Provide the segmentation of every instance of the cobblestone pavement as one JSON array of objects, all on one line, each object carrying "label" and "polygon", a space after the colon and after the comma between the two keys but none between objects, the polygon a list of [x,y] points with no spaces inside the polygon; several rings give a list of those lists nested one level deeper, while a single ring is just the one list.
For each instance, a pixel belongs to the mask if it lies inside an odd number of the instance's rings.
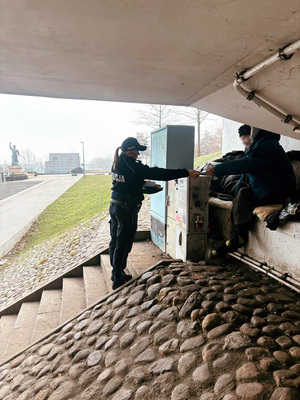
[{"label": "cobblestone pavement", "polygon": [[60,330],[0,368],[0,398],[7,400],[47,399],[52,400],[89,400],[93,399],[124,400],[166,400],[222,400],[248,399],[299,400],[300,372],[300,298],[296,293],[242,266],[233,265],[221,266],[208,266],[192,263],[174,263],[167,267],[160,266],[142,276],[66,325]]},{"label": "cobblestone pavement", "polygon": [[[25,252],[21,251],[25,244],[25,240],[20,241],[11,252],[0,261],[0,268],[2,265],[2,270],[0,270],[0,309],[2,309],[20,297],[30,292],[43,285],[56,276],[79,264],[81,260],[93,255],[97,250],[101,251],[107,247],[109,242],[109,228],[107,212],[98,215],[91,219],[84,222],[53,238],[38,245],[34,246]],[[138,230],[150,230],[149,201],[145,200],[142,208],[140,212]],[[29,234],[34,233],[34,225]]]}]

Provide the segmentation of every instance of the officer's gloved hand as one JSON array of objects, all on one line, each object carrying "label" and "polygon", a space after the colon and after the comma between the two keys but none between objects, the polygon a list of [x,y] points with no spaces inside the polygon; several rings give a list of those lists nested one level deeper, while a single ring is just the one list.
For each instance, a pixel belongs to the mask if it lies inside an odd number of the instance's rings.
[{"label": "officer's gloved hand", "polygon": [[187,171],[189,172],[189,177],[192,178],[197,178],[200,174],[200,172],[198,171],[192,170]]}]

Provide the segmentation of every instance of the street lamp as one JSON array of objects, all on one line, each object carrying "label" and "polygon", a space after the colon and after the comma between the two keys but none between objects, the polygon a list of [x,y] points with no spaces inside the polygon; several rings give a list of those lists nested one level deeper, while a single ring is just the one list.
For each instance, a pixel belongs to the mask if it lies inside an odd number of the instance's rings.
[{"label": "street lamp", "polygon": [[84,150],[84,142],[82,141],[79,142],[82,144],[82,152],[83,160],[82,164],[83,170],[83,176],[85,176],[85,165]]}]

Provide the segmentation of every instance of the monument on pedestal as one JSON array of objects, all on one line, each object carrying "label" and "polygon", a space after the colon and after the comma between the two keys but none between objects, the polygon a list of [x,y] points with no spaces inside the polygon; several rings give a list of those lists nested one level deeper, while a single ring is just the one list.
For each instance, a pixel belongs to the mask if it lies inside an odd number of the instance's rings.
[{"label": "monument on pedestal", "polygon": [[9,175],[14,173],[15,175],[24,173],[23,172],[23,168],[19,163],[19,158],[18,158],[20,154],[15,145],[12,146],[10,141],[10,148],[12,152],[12,161],[11,166],[8,166]]}]

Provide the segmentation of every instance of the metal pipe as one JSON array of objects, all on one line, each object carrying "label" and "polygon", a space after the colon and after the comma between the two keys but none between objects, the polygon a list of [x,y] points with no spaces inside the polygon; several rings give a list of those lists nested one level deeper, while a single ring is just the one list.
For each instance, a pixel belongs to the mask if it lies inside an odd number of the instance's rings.
[{"label": "metal pipe", "polygon": [[296,51],[300,49],[300,40],[297,41],[281,49],[279,49],[277,53],[269,57],[265,60],[258,64],[246,70],[240,74],[241,78],[240,77],[241,81],[242,82],[248,79],[257,73],[273,64],[278,61],[283,60],[287,60],[291,58]]},{"label": "metal pipe", "polygon": [[266,266],[254,260],[249,257],[242,254],[238,252],[234,252],[232,253],[227,253],[231,256],[245,263],[255,270],[267,275],[279,282],[283,284],[297,292],[300,293],[300,289],[299,282],[289,277],[287,277],[283,279],[281,274],[276,271],[272,270]]},{"label": "metal pipe", "polygon": [[247,100],[252,101],[257,105],[265,109],[269,112],[280,119],[281,119],[281,121],[290,125],[294,128],[294,132],[300,133],[300,124],[290,116],[278,110],[278,109],[271,105],[267,102],[259,97],[255,92],[251,92],[245,89],[235,80],[234,84],[233,85],[236,90],[247,99]]},{"label": "metal pipe", "polygon": [[296,120],[291,116],[280,110],[274,105],[273,105],[261,96],[260,96],[254,91],[250,91],[242,87],[242,83],[246,81],[254,75],[264,69],[271,65],[280,60],[289,60],[293,56],[294,52],[300,49],[300,39],[292,44],[278,50],[278,52],[260,63],[251,68],[245,70],[238,74],[233,84],[234,88],[244,97],[248,100],[253,102],[258,106],[263,108],[275,116],[279,118],[285,123],[291,125],[295,133],[300,133],[300,122]]},{"label": "metal pipe", "polygon": [[238,256],[243,258],[243,260],[245,260],[255,265],[260,268],[261,268],[266,272],[270,272],[271,270],[271,273],[279,278],[289,282],[290,283],[300,287],[300,282],[290,277],[286,274],[283,274],[270,267],[266,264],[264,263],[258,262],[250,257],[246,255],[239,252],[235,252]]}]

